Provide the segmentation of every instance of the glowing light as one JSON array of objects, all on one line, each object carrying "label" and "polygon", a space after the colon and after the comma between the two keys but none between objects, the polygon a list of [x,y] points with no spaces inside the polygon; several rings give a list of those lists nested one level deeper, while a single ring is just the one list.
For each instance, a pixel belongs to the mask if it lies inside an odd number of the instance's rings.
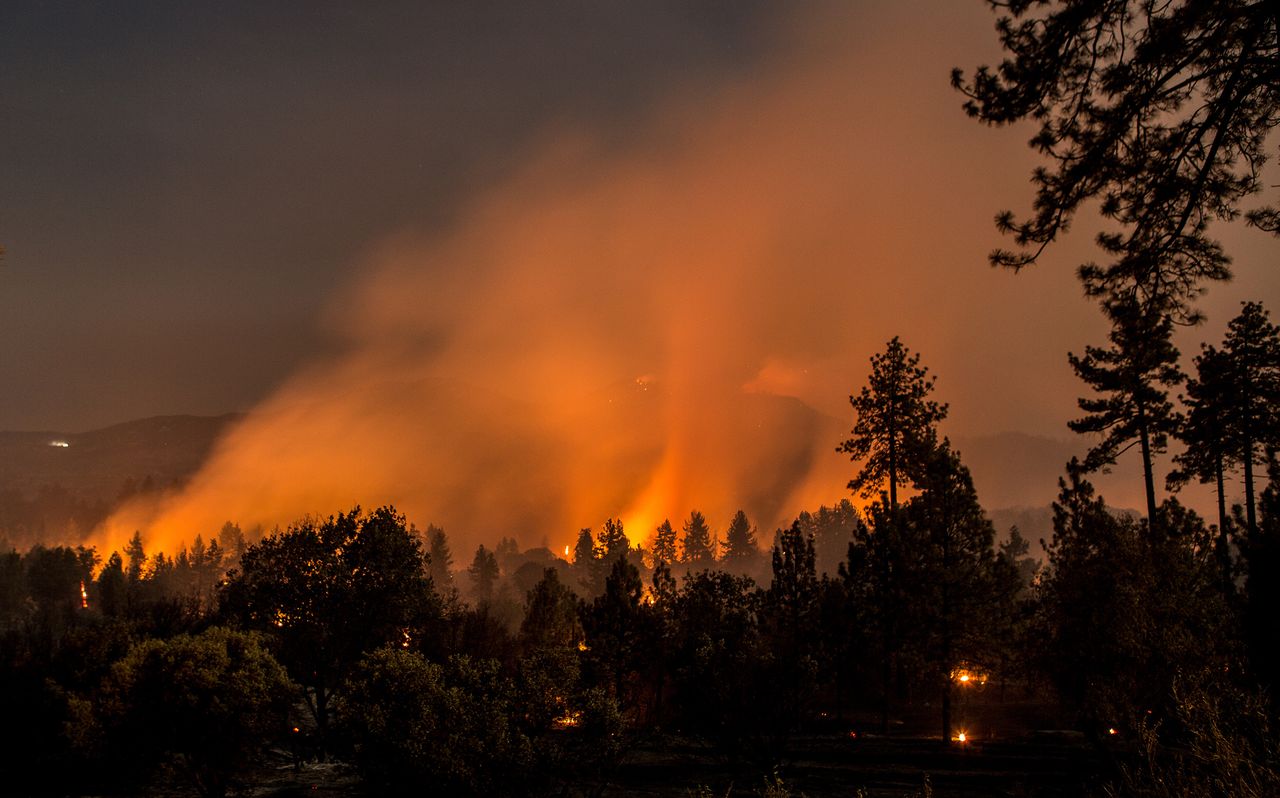
[{"label": "glowing light", "polygon": [[402,648],[407,649],[410,647],[411,641],[410,633],[406,630],[402,630],[403,635]]},{"label": "glowing light", "polygon": [[88,608],[88,604],[87,593],[83,579],[80,582],[80,588],[81,606],[84,610]]},{"label": "glowing light", "polygon": [[986,685],[988,678],[986,674],[974,672],[968,669],[961,668],[952,671],[952,679],[962,685]]},{"label": "glowing light", "polygon": [[855,731],[849,731],[848,734],[849,738],[853,739],[857,739],[859,734]]},{"label": "glowing light", "polygon": [[577,647],[580,652],[585,652],[590,650],[589,647],[585,641],[579,641]]},{"label": "glowing light", "polygon": [[967,733],[963,731],[960,731],[955,739],[962,744],[967,742]]},{"label": "glowing light", "polygon": [[51,447],[60,448],[69,448],[70,444],[66,441],[57,440],[53,441],[50,441],[48,445]]},{"label": "glowing light", "polygon": [[1114,728],[1109,728],[1108,730],[1108,734],[1113,736],[1118,734],[1117,730]]},{"label": "glowing light", "polygon": [[571,546],[567,545],[564,548],[564,556],[567,557],[570,555],[570,547]]},{"label": "glowing light", "polygon": [[553,726],[557,728],[567,728],[577,726],[581,721],[582,712],[578,711],[571,711],[560,717],[553,720]]}]

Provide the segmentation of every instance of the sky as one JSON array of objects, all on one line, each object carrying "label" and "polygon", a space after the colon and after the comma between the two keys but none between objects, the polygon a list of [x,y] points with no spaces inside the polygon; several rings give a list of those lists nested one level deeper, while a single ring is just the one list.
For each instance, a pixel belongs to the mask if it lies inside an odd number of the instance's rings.
[{"label": "sky", "polygon": [[[215,530],[223,518],[268,524],[390,500],[417,520],[559,546],[579,528],[621,514],[634,532],[699,506],[714,518],[746,505],[764,526],[843,495],[850,466],[833,453],[871,356],[896,334],[924,358],[951,413],[943,431],[960,438],[1011,432],[1064,438],[1080,390],[1065,355],[1105,341],[1106,324],[1075,282],[1074,265],[1094,256],[1090,218],[1023,275],[990,269],[985,254],[1003,243],[991,221],[1000,209],[1026,210],[1031,199],[1029,128],[988,129],[965,117],[947,76],[1000,58],[987,5],[943,0],[818,3],[583,3],[184,4],[10,3],[0,15],[0,244],[0,429],[80,430],[153,414],[249,412],[181,497],[125,512],[102,534],[110,541],[137,528]],[[1179,333],[1184,353],[1219,337],[1242,299],[1280,300],[1276,240],[1243,228],[1220,229],[1238,277],[1205,298],[1206,325]]]}]

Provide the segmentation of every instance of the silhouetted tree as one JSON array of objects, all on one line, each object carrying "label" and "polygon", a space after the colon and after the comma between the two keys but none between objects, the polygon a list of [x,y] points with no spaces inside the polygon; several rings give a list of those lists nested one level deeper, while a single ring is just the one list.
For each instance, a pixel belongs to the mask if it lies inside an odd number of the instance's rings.
[{"label": "silhouetted tree", "polygon": [[629,550],[629,541],[625,533],[621,519],[606,519],[599,537],[598,546],[604,559],[611,561],[620,556],[625,556]]},{"label": "silhouetted tree", "polygon": [[760,555],[755,529],[750,523],[744,511],[738,510],[731,521],[726,531],[723,559],[725,566],[739,572],[747,570]]},{"label": "silhouetted tree", "polygon": [[584,638],[578,610],[578,601],[574,593],[560,582],[558,572],[553,568],[546,568],[543,573],[543,578],[528,592],[526,613],[520,628],[520,639],[526,651],[553,649],[575,649]]},{"label": "silhouetted tree", "polygon": [[708,567],[714,563],[716,555],[715,547],[710,530],[705,518],[701,512],[694,510],[683,526],[683,552],[682,561],[692,569]]},{"label": "silhouetted tree", "polygon": [[423,628],[430,628],[440,614],[439,600],[433,592],[419,538],[393,508],[381,508],[366,516],[357,508],[322,522],[308,519],[271,534],[245,550],[239,574],[223,592],[224,612],[249,627],[268,633],[277,657],[304,690],[305,697],[323,736],[327,733],[331,696],[364,654],[385,645],[403,645]]},{"label": "silhouetted tree", "polygon": [[1068,424],[1077,433],[1098,433],[1104,437],[1090,449],[1083,466],[1089,472],[1114,463],[1117,457],[1135,445],[1140,446],[1148,522],[1154,532],[1156,528],[1156,504],[1152,458],[1165,450],[1169,434],[1177,430],[1179,421],[1166,391],[1184,378],[1177,366],[1178,353],[1172,342],[1172,322],[1167,315],[1144,312],[1137,304],[1125,301],[1111,304],[1108,310],[1113,322],[1110,348],[1086,347],[1085,356],[1068,355],[1070,364],[1080,378],[1102,396],[1090,399],[1080,398],[1077,403],[1087,415]]},{"label": "silhouetted tree", "polygon": [[1229,323],[1222,350],[1229,364],[1229,386],[1227,414],[1236,433],[1237,457],[1243,468],[1246,497],[1246,519],[1250,535],[1257,532],[1255,502],[1254,467],[1259,461],[1260,449],[1274,450],[1280,443],[1280,329],[1270,321],[1267,313],[1259,303],[1249,302],[1243,304],[1241,313]]},{"label": "silhouetted tree", "polygon": [[1183,399],[1189,409],[1178,434],[1185,445],[1185,450],[1173,458],[1178,468],[1167,477],[1167,485],[1175,491],[1195,477],[1202,483],[1212,481],[1215,487],[1218,515],[1218,532],[1216,548],[1224,589],[1230,590],[1232,581],[1229,542],[1230,524],[1225,493],[1225,474],[1236,462],[1237,448],[1233,443],[1233,420],[1229,407],[1232,390],[1230,361],[1227,355],[1211,346],[1204,346],[1200,355],[1195,358],[1196,377],[1187,381],[1187,395]]},{"label": "silhouetted tree", "polygon": [[912,355],[896,336],[887,343],[886,351],[871,358],[872,371],[859,395],[849,397],[857,417],[851,436],[836,451],[848,453],[854,462],[863,461],[862,469],[848,485],[849,489],[866,497],[874,496],[887,481],[891,509],[897,507],[897,488],[899,484],[915,480],[920,472],[923,456],[931,450],[936,439],[936,424],[945,418],[948,406],[927,399],[934,386],[927,369],[919,366],[919,355]]},{"label": "silhouetted tree", "polygon": [[[1037,613],[1038,659],[1068,707],[1076,711],[1091,734],[1110,727],[1134,729],[1142,722],[1162,720],[1171,708],[1176,674],[1224,668],[1227,637],[1224,628],[1227,612],[1209,566],[1196,561],[1186,540],[1179,535],[1143,541],[1137,522],[1113,514],[1076,467],[1070,467],[1054,506],[1054,536],[1048,547],[1049,563],[1041,583]],[[1159,522],[1168,530],[1182,526],[1168,518]],[[1168,502],[1161,512],[1179,514]]]},{"label": "silhouetted tree", "polygon": [[[967,113],[997,126],[1032,119],[1040,126],[1030,145],[1052,162],[1032,175],[1037,188],[1033,216],[1017,221],[1009,211],[996,218],[999,230],[1012,234],[1020,252],[994,251],[993,264],[1019,269],[1035,262],[1044,249],[1069,227],[1077,209],[1097,199],[1103,216],[1119,224],[1122,232],[1101,233],[1098,244],[1113,261],[1105,265],[1086,264],[1079,270],[1087,292],[1098,297],[1130,296],[1146,311],[1194,317],[1189,305],[1201,292],[1203,282],[1229,278],[1229,258],[1207,232],[1211,222],[1237,218],[1243,200],[1260,190],[1266,137],[1280,119],[1280,50],[1275,9],[1269,3],[1235,0],[1207,3],[1087,3],[1074,0],[988,2],[1003,13],[998,29],[1007,57],[996,70],[980,66],[970,82],[956,69],[952,81],[968,98]],[[1273,233],[1280,232],[1280,213],[1273,207],[1250,211],[1249,222]]]},{"label": "silhouetted tree", "polygon": [[1003,598],[1016,592],[1015,573],[999,567],[994,550],[994,531],[979,503],[968,470],[945,438],[933,453],[921,478],[922,492],[907,504],[906,523],[922,531],[913,537],[926,545],[914,553],[920,564],[920,573],[906,593],[918,608],[911,613],[923,621],[925,656],[941,693],[943,740],[951,740],[953,676],[963,666],[980,666],[989,671],[995,663],[1005,642],[999,634],[1009,626],[1000,611],[1009,608]]},{"label": "silhouetted tree", "polygon": [[201,796],[225,796],[233,777],[245,770],[268,745],[288,735],[288,713],[294,689],[281,665],[269,654],[257,636],[214,626],[195,636],[181,635],[168,640],[146,640],[133,647],[127,656],[112,667],[98,709],[112,763],[131,762],[144,767],[171,761],[191,779]]},{"label": "silhouetted tree", "polygon": [[478,603],[488,603],[493,600],[494,588],[500,573],[496,556],[480,544],[468,570],[472,583],[472,593]]},{"label": "silhouetted tree", "polygon": [[818,574],[835,575],[840,563],[844,561],[855,531],[863,522],[857,510],[849,500],[843,499],[832,507],[820,506],[816,513],[802,512],[798,519],[805,534],[813,537]]},{"label": "silhouetted tree", "polygon": [[125,572],[130,584],[135,585],[140,582],[146,571],[147,559],[140,531],[136,531],[125,548],[125,555],[127,562]]},{"label": "silhouetted tree", "polygon": [[668,519],[664,520],[656,529],[653,550],[653,557],[655,565],[660,562],[669,565],[678,561],[677,536]]},{"label": "silhouetted tree", "polygon": [[588,659],[601,681],[608,686],[619,705],[626,707],[634,703],[635,697],[624,690],[629,675],[640,669],[642,662],[647,619],[642,601],[643,589],[638,570],[623,556],[612,561],[610,572],[605,581],[604,592],[583,609],[582,618],[588,649]]},{"label": "silhouetted tree", "polygon": [[429,564],[428,573],[432,580],[436,590],[443,596],[449,595],[454,589],[452,570],[452,556],[445,532],[442,528],[429,524],[426,535],[427,539]]}]

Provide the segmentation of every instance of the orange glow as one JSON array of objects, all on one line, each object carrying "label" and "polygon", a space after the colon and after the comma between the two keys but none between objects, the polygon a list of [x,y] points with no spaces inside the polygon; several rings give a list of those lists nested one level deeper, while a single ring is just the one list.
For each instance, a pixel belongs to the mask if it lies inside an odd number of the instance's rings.
[{"label": "orange glow", "polygon": [[963,686],[985,685],[988,680],[988,675],[984,673],[979,673],[968,669],[961,668],[952,671],[951,676],[952,680]]},{"label": "orange glow", "polygon": [[84,610],[88,608],[88,598],[86,588],[83,580],[81,580],[79,586],[80,590],[81,606]]},{"label": "orange glow", "polygon": [[967,742],[967,733],[962,731],[957,734],[956,740],[961,743]]},{"label": "orange glow", "polygon": [[1117,730],[1114,728],[1109,728],[1108,730],[1108,734],[1113,736],[1118,734]]},{"label": "orange glow", "polygon": [[[768,68],[716,89],[692,85],[683,95],[657,100],[624,144],[580,130],[548,130],[518,163],[439,222],[368,243],[324,321],[335,347],[288,378],[221,440],[202,469],[175,495],[136,497],[94,532],[100,552],[121,551],[137,529],[150,550],[172,552],[232,519],[248,532],[362,506],[393,504],[421,528],[432,522],[447,529],[454,552],[464,552],[516,530],[524,547],[620,516],[632,543],[641,542],[666,517],[676,526],[696,508],[721,532],[737,509],[745,510],[764,540],[802,511],[843,499],[853,466],[833,449],[851,428],[847,398],[867,372],[867,360],[891,335],[911,329],[911,344],[948,383],[940,388],[960,414],[966,396],[954,389],[960,374],[989,371],[990,354],[956,332],[986,328],[967,315],[1034,306],[1024,286],[981,267],[939,269],[940,257],[979,265],[994,239],[989,214],[1015,192],[980,171],[992,195],[966,193],[959,217],[948,191],[907,191],[907,187],[972,184],[971,171],[1008,166],[1010,188],[1024,185],[1025,167],[982,127],[964,119],[945,80],[886,73],[908,42],[918,48],[918,24],[904,17],[890,37],[864,38],[872,26],[851,12],[778,30],[779,49]],[[902,132],[935,130],[944,123],[961,158]],[[949,220],[953,227],[918,236],[920,218]],[[1068,374],[1045,391],[1064,398],[1076,390]],[[1064,273],[1055,294],[1076,295],[1073,275]],[[903,317],[910,306],[929,307],[928,323]],[[986,408],[990,385],[984,376],[972,406]],[[949,299],[940,311],[920,291]],[[1067,345],[1050,339],[1043,344],[1056,355]],[[1080,316],[1094,319],[1093,305],[1082,303]]]}]

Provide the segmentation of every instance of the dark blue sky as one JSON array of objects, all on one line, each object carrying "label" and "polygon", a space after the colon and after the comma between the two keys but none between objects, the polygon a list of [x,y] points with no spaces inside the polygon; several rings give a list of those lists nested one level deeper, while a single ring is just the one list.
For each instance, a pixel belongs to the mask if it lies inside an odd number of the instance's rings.
[{"label": "dark blue sky", "polygon": [[767,61],[775,19],[753,2],[583,2],[333,3],[9,2],[0,7],[0,238],[8,252],[0,282],[0,429],[80,429],[155,413],[244,411],[291,370],[329,345],[316,318],[363,247],[407,225],[444,225],[469,194],[507,174],[545,130],[576,126],[624,142],[631,124],[655,101],[682,84],[737,77]]}]

